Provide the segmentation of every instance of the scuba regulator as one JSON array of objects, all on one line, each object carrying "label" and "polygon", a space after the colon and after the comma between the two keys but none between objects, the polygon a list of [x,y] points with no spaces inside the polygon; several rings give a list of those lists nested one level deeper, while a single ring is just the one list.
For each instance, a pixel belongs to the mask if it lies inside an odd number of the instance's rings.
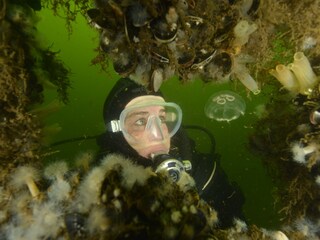
[{"label": "scuba regulator", "polygon": [[178,182],[180,178],[182,172],[184,171],[189,172],[192,168],[191,162],[189,160],[185,160],[181,161],[175,158],[168,154],[165,154],[162,153],[158,154],[153,154],[151,155],[153,162],[153,168],[156,173],[161,172],[166,172],[173,182]]}]

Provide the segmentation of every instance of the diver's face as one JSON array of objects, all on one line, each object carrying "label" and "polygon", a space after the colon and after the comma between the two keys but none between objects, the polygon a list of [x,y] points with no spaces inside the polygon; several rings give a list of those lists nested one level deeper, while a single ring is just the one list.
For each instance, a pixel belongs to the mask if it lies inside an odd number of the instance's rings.
[{"label": "diver's face", "polygon": [[151,158],[151,154],[158,153],[168,153],[170,148],[170,138],[165,120],[166,118],[166,112],[163,106],[148,106],[139,108],[134,111],[130,112],[125,119],[124,124],[126,130],[128,134],[124,136],[130,146],[137,151],[140,156],[147,158]]}]

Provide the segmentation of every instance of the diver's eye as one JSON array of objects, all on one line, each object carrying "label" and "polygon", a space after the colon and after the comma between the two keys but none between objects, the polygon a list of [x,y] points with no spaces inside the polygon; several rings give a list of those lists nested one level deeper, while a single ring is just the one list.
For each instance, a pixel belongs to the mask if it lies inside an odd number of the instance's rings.
[{"label": "diver's eye", "polygon": [[138,119],[135,123],[135,125],[140,126],[145,126],[147,123],[147,119],[143,118]]},{"label": "diver's eye", "polygon": [[166,117],[164,116],[159,116],[159,118],[161,122],[162,123],[166,123]]}]

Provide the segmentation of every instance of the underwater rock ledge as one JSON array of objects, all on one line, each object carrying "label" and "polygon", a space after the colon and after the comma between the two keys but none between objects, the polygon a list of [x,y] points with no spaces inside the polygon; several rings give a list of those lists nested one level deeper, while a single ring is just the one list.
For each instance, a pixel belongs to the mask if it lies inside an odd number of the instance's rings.
[{"label": "underwater rock ledge", "polygon": [[144,168],[134,164],[131,160],[115,154],[109,154],[96,166],[86,172],[82,172],[78,169],[68,169],[67,164],[62,161],[53,163],[44,169],[39,169],[21,166],[6,179],[6,183],[0,190],[0,237],[6,239],[149,239],[256,239],[268,239],[272,240],[295,239],[316,239],[318,233],[314,231],[316,225],[306,233],[300,227],[311,222],[307,219],[302,219],[292,225],[287,225],[281,230],[269,230],[248,224],[235,218],[233,227],[226,229],[219,229],[219,216],[206,202],[200,199],[195,186],[189,185],[190,181],[174,183],[168,176],[154,173],[150,168]]},{"label": "underwater rock ledge", "polygon": [[[63,163],[55,163],[47,167],[42,173],[40,169],[27,169],[23,166],[17,168],[15,172],[7,179],[7,183],[1,192],[0,206],[1,204],[0,235],[7,239],[43,239],[63,237],[65,239],[173,239],[181,238],[186,239],[205,239],[218,221],[217,213],[203,201],[199,197],[194,186],[190,186],[188,182],[177,184],[173,183],[169,177],[162,175],[156,175],[150,168],[146,169],[133,163],[119,155],[109,155],[101,161],[100,165],[93,168],[82,177],[78,171],[69,171]],[[31,194],[29,185],[30,181],[34,187],[41,186],[37,195]],[[47,177],[51,178],[49,186],[45,187],[45,181]]]}]

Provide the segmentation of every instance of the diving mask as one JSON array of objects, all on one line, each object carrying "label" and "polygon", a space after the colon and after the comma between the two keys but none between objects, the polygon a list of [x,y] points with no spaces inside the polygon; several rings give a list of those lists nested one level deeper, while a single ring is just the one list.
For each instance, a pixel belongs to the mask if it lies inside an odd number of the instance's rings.
[{"label": "diving mask", "polygon": [[182,118],[182,113],[181,109],[177,104],[170,102],[165,102],[163,98],[158,96],[149,95],[138,97],[129,102],[120,115],[120,119],[111,121],[108,127],[110,131],[115,132],[121,131],[126,139],[132,143],[139,142],[160,141],[172,137],[178,130],[181,124]]}]

